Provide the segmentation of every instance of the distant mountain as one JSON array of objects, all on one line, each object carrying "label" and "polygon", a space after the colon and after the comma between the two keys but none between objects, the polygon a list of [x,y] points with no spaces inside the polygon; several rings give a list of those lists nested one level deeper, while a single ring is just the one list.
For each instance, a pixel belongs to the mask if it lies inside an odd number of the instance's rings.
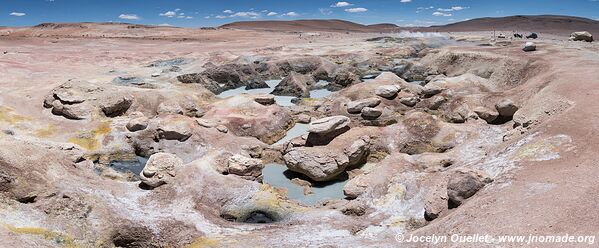
[{"label": "distant mountain", "polygon": [[291,21],[243,21],[230,23],[220,26],[220,28],[242,29],[247,30],[285,31],[298,32],[314,31],[329,32],[395,32],[399,31],[399,27],[394,24],[383,24],[365,25],[343,20],[295,20]]},{"label": "distant mountain", "polygon": [[599,22],[591,19],[571,16],[545,15],[528,16],[522,15],[517,16],[480,18],[439,26],[434,26],[422,28],[416,28],[410,29],[417,31],[453,32],[486,31],[499,30],[506,31],[529,32],[549,33],[560,35],[567,35],[576,31],[587,31],[599,35]]}]

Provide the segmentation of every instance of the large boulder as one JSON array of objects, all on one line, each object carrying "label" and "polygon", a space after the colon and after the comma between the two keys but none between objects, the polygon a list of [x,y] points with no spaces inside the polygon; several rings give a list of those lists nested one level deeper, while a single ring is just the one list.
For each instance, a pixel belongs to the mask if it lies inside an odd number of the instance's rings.
[{"label": "large boulder", "polygon": [[526,42],[523,48],[523,51],[528,52],[534,51],[536,50],[536,46],[535,43],[531,42]]},{"label": "large boulder", "polygon": [[345,116],[332,116],[330,117],[326,117],[321,119],[315,120],[310,124],[308,129],[309,133],[320,134],[325,134],[337,131],[344,128],[348,126],[350,122],[349,118]]},{"label": "large boulder", "polygon": [[131,106],[133,102],[133,98],[127,95],[123,96],[117,96],[111,96],[104,99],[100,102],[100,107],[103,113],[108,117],[116,117],[124,114]]},{"label": "large boulder", "polygon": [[280,82],[271,93],[275,95],[293,96],[302,97],[309,97],[310,95],[309,88],[314,82],[311,77],[294,72],[292,72]]},{"label": "large boulder", "polygon": [[428,84],[423,88],[422,93],[425,98],[431,97],[440,93],[444,90],[444,88],[440,86],[433,84]]},{"label": "large boulder", "polygon": [[393,99],[397,95],[400,90],[401,89],[399,85],[382,85],[384,86],[380,86],[375,90],[375,94],[378,96],[389,99]]},{"label": "large boulder", "polygon": [[126,125],[126,127],[129,131],[134,132],[143,130],[147,128],[149,120],[148,118],[144,116],[139,116],[141,117],[136,117],[129,120],[129,121]]},{"label": "large boulder", "polygon": [[343,116],[332,116],[312,121],[309,125],[308,130],[309,134],[306,140],[306,145],[312,146],[317,145],[325,145],[332,141],[336,137],[350,129],[349,125],[350,121],[349,117]]},{"label": "large boulder", "polygon": [[592,34],[586,31],[583,31],[579,32],[575,32],[571,34],[569,39],[572,41],[580,41],[593,42],[594,40]]},{"label": "large boulder", "polygon": [[229,174],[236,175],[248,180],[261,181],[262,177],[262,170],[264,167],[262,160],[248,157],[238,154],[232,156],[228,159],[226,167],[218,169],[223,174]]},{"label": "large boulder", "polygon": [[227,89],[221,88],[222,87],[218,84],[219,83],[212,80],[206,78],[206,76],[200,73],[192,73],[188,74],[185,74],[177,76],[177,80],[185,84],[198,84],[202,86],[210,91],[215,94],[218,94],[222,92]]},{"label": "large boulder", "polygon": [[184,142],[192,136],[191,128],[188,122],[184,120],[178,119],[165,119],[161,120],[158,126],[157,131],[159,139],[172,140],[177,140],[181,142]]},{"label": "large boulder", "polygon": [[449,203],[450,208],[457,207],[461,205],[465,200],[471,197],[475,194],[486,185],[489,181],[488,177],[486,177],[482,171],[458,171],[454,172],[449,176],[449,180],[447,186],[447,191]]},{"label": "large boulder", "polygon": [[497,103],[495,106],[500,116],[505,117],[511,118],[515,114],[518,109],[514,102],[509,99],[504,99]]},{"label": "large boulder", "polygon": [[176,175],[176,169],[183,165],[183,161],[175,155],[168,153],[158,153],[151,155],[140,175],[142,185],[153,189],[162,185],[170,183],[173,181]]},{"label": "large boulder", "polygon": [[496,120],[499,115],[499,114],[495,109],[491,109],[486,107],[478,106],[480,107],[476,107],[473,111],[478,115],[478,117],[484,120],[488,123],[492,123]]},{"label": "large boulder", "polygon": [[370,139],[366,136],[364,136],[342,150],[331,148],[324,149],[320,147],[300,147],[294,148],[287,152],[283,157],[284,162],[290,170],[301,173],[309,177],[315,181],[327,181],[333,179],[343,172],[349,167],[363,163],[368,155],[370,147]]},{"label": "large boulder", "polygon": [[86,102],[75,104],[63,104],[60,100],[56,100],[51,104],[52,108],[52,114],[62,116],[68,119],[81,120],[90,118],[94,110],[93,106]]},{"label": "large boulder", "polygon": [[350,85],[356,84],[361,82],[361,80],[360,76],[353,72],[346,70],[342,71],[341,71],[336,74],[333,80],[333,84],[337,86],[342,88],[346,87]]},{"label": "large boulder", "polygon": [[374,107],[378,106],[381,102],[380,98],[373,97],[372,98],[368,98],[349,102],[347,104],[347,112],[351,114],[356,114],[361,113],[362,109],[366,107]]}]

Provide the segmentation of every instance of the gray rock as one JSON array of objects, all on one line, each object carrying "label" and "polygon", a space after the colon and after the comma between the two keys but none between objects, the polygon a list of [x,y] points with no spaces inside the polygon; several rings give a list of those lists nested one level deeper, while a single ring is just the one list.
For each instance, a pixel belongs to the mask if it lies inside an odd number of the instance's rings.
[{"label": "gray rock", "polygon": [[129,109],[133,102],[133,97],[129,96],[112,96],[114,97],[109,97],[103,100],[101,104],[100,103],[100,107],[104,114],[108,117],[114,117],[119,116],[123,114]]},{"label": "gray rock", "polygon": [[223,125],[220,125],[216,126],[216,129],[220,132],[224,133],[228,133],[228,131],[229,131],[227,127]]},{"label": "gray rock", "polygon": [[333,116],[327,117],[321,119],[315,120],[309,125],[308,131],[309,133],[322,134],[330,133],[344,128],[348,126],[350,122],[349,118],[345,116]]},{"label": "gray rock", "polygon": [[468,119],[470,111],[468,105],[464,104],[462,104],[456,108],[449,114],[448,118],[450,122],[455,123],[463,123]]},{"label": "gray rock", "polygon": [[258,95],[254,97],[254,101],[260,104],[265,105],[271,105],[275,103],[275,96],[273,95],[267,94],[263,94],[265,95]]},{"label": "gray rock", "polygon": [[356,84],[361,82],[360,76],[352,72],[347,71],[344,71],[337,73],[334,78],[333,83],[342,87],[346,87],[350,85]]},{"label": "gray rock", "polygon": [[62,104],[59,100],[55,100],[52,104],[53,108],[52,109],[52,114],[57,115],[63,116],[69,119],[77,120],[81,120],[90,118],[93,111],[93,107],[86,102],[81,103],[77,104]]},{"label": "gray rock", "polygon": [[163,102],[161,102],[158,106],[156,113],[157,111],[157,114],[178,114],[182,115],[184,113],[183,109],[177,101],[173,100],[167,100]]},{"label": "gray rock", "polygon": [[571,34],[569,39],[572,41],[580,41],[593,42],[594,40],[592,34],[586,31],[583,31],[579,32],[575,32]]},{"label": "gray rock", "polygon": [[248,180],[261,180],[262,176],[262,170],[264,167],[262,160],[253,158],[246,157],[239,154],[237,154],[232,156],[228,159],[227,166],[224,171],[220,171],[221,173],[226,174],[231,174],[236,175]]},{"label": "gray rock", "polygon": [[441,96],[435,96],[430,99],[430,103],[428,107],[428,108],[432,110],[436,110],[440,108],[447,100],[445,97]]},{"label": "gray rock", "polygon": [[400,90],[400,86],[396,85],[383,85],[385,86],[381,86],[374,90],[376,95],[384,98],[391,99],[397,96],[397,95]]},{"label": "gray rock", "polygon": [[72,89],[65,89],[58,91],[54,94],[54,98],[59,100],[64,104],[75,104],[85,102],[86,98],[82,92],[76,91]]},{"label": "gray rock", "polygon": [[192,135],[190,128],[186,122],[176,120],[170,121],[166,121],[162,120],[157,129],[158,135],[160,139],[173,140],[177,140],[183,142],[190,138]]},{"label": "gray rock", "polygon": [[447,191],[450,207],[456,207],[461,205],[464,201],[472,196],[485,186],[489,179],[484,176],[482,172],[474,171],[456,171],[450,176],[447,187]]},{"label": "gray rock", "polygon": [[126,125],[126,127],[129,131],[134,132],[146,129],[149,121],[150,120],[146,117],[138,117],[130,120]]},{"label": "gray rock", "polygon": [[306,139],[305,144],[309,146],[317,146],[326,145],[332,141],[336,137],[349,130],[351,128],[347,125],[350,123],[350,118],[343,116],[334,116],[312,121],[309,126],[308,131],[309,133]]},{"label": "gray rock", "polygon": [[310,123],[312,118],[311,117],[310,115],[305,114],[301,114],[299,115],[298,116],[298,123],[306,124]]},{"label": "gray rock", "polygon": [[382,111],[378,109],[374,108],[366,107],[362,109],[361,114],[362,118],[367,119],[375,119],[381,116],[382,115]]},{"label": "gray rock", "polygon": [[445,89],[441,87],[436,85],[427,84],[424,88],[423,87],[422,93],[424,96],[425,97],[431,97],[440,93]]},{"label": "gray rock", "polygon": [[344,154],[349,157],[348,158],[349,162],[349,166],[352,166],[364,163],[366,162],[366,159],[369,153],[370,145],[370,137],[366,136],[362,136],[357,140],[352,143],[352,145],[344,149]]},{"label": "gray rock", "polygon": [[372,98],[368,98],[349,102],[347,104],[347,109],[348,113],[352,114],[356,114],[361,113],[362,109],[366,107],[374,107],[378,106],[381,102],[380,98],[373,97]]},{"label": "gray rock", "polygon": [[526,42],[522,50],[526,52],[535,51],[536,49],[536,45],[532,42]]},{"label": "gray rock", "polygon": [[505,99],[498,102],[495,106],[495,107],[501,117],[511,117],[515,114],[518,109],[518,107],[509,99]]},{"label": "gray rock", "polygon": [[319,147],[301,147],[293,148],[282,157],[289,169],[303,174],[316,181],[327,181],[333,179],[343,172],[349,166],[357,165],[364,162],[369,154],[370,144],[369,138],[365,136],[355,141],[349,146],[342,151],[338,151],[334,149],[323,149]]},{"label": "gray rock", "polygon": [[140,175],[141,180],[143,185],[147,186],[152,189],[160,186],[166,184],[171,183],[174,179],[176,175],[176,169],[183,165],[183,161],[175,155],[167,153],[157,153],[150,156],[150,157]]},{"label": "gray rock", "polygon": [[439,217],[441,213],[447,210],[448,206],[447,184],[447,180],[436,180],[434,185],[429,188],[424,198],[424,209],[425,211],[424,216],[427,221],[431,221]]},{"label": "gray rock", "polygon": [[299,147],[291,150],[282,157],[289,169],[303,174],[316,181],[326,181],[335,177],[343,171],[348,166],[349,162],[348,158],[345,154],[329,151],[325,149],[315,149],[312,147]]},{"label": "gray rock", "polygon": [[499,115],[498,111],[494,110],[496,109],[491,109],[486,107],[478,106],[480,107],[476,107],[473,111],[478,115],[478,117],[486,121],[487,123],[491,123],[496,120]]},{"label": "gray rock", "polygon": [[401,103],[409,107],[413,107],[414,106],[419,102],[419,98],[415,96],[411,96],[413,97],[404,97],[400,98],[400,103]]},{"label": "gray rock", "polygon": [[201,126],[207,128],[211,128],[217,125],[214,121],[203,119],[196,119],[196,123]]},{"label": "gray rock", "polygon": [[292,72],[280,82],[271,93],[275,95],[289,96],[304,97],[309,97],[310,95],[309,89],[309,85],[313,85],[314,81],[311,77],[294,72]]}]

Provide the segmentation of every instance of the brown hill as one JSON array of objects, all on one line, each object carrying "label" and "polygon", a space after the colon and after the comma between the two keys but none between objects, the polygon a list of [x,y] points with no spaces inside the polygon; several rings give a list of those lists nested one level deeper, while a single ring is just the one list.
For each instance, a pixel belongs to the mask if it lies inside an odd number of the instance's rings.
[{"label": "brown hill", "polygon": [[328,32],[397,32],[400,28],[393,24],[385,24],[365,25],[343,20],[295,20],[293,21],[243,21],[230,23],[220,26],[220,28],[226,28],[250,30],[284,31],[297,32],[315,31]]},{"label": "brown hill", "polygon": [[524,32],[531,32],[548,33],[560,35],[567,35],[575,31],[590,31],[588,32],[599,34],[599,21],[586,18],[569,16],[545,15],[530,16],[519,15],[515,16],[490,18],[480,18],[439,26],[434,26],[423,28],[412,29],[416,31],[453,32],[488,31],[497,30]]}]

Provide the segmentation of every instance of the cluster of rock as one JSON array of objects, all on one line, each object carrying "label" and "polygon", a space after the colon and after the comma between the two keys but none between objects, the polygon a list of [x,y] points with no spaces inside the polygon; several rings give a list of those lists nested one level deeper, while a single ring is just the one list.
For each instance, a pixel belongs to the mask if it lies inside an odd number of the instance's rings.
[{"label": "cluster of rock", "polygon": [[44,100],[44,107],[50,108],[53,114],[63,116],[66,118],[77,120],[88,119],[95,114],[102,114],[108,117],[114,117],[122,115],[130,108],[133,103],[133,97],[126,92],[110,91],[104,87],[87,82],[81,81],[68,81],[53,90]]},{"label": "cluster of rock", "polygon": [[424,216],[426,220],[430,221],[437,218],[449,208],[455,208],[463,204],[464,201],[474,195],[486,185],[492,181],[483,171],[469,169],[471,170],[461,170],[451,171],[442,176],[436,183],[437,184],[429,189],[428,194],[425,199],[425,211]]},{"label": "cluster of rock", "polygon": [[185,83],[196,83],[201,85],[216,94],[218,94],[226,90],[242,87],[247,89],[264,88],[268,88],[265,79],[284,78],[271,94],[302,97],[309,97],[309,90],[317,88],[316,82],[323,79],[332,83],[326,86],[332,89],[337,89],[361,82],[359,74],[348,67],[343,67],[324,58],[315,56],[307,56],[284,59],[280,59],[271,60],[264,58],[256,59],[250,62],[241,60],[236,63],[225,64],[218,66],[211,64],[206,64],[204,72],[185,74],[177,77],[180,82]]},{"label": "cluster of rock", "polygon": [[126,87],[107,84],[98,84],[85,81],[78,81],[70,80],[54,88],[45,98],[43,104],[45,108],[51,109],[52,113],[69,119],[78,120],[90,119],[95,116],[103,116],[112,118],[124,115],[131,112],[140,111],[151,116],[162,114],[174,114],[185,115],[191,117],[199,117],[203,116],[205,111],[199,103],[202,102],[202,94],[198,94],[155,89],[140,89],[132,87]]},{"label": "cluster of rock", "polygon": [[314,181],[328,181],[337,177],[347,169],[365,162],[370,150],[370,140],[369,136],[362,136],[356,139],[351,136],[342,135],[349,130],[350,118],[343,116],[333,116],[317,120],[310,123],[308,136],[304,144],[295,143],[284,151],[283,159],[285,163],[290,170],[304,174]]}]

